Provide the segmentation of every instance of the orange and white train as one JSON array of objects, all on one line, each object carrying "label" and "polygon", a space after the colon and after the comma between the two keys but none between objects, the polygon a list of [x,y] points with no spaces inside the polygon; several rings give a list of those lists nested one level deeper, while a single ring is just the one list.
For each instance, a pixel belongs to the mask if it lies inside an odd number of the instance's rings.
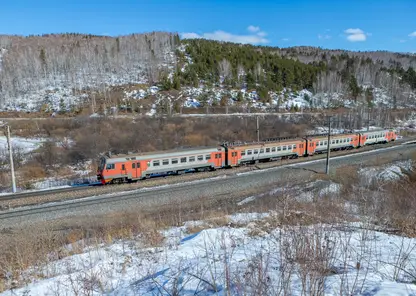
[{"label": "orange and white train", "polygon": [[[98,180],[103,184],[131,182],[145,179],[153,176],[171,174],[182,174],[187,172],[206,171],[233,167],[261,162],[310,156],[321,153],[326,153],[328,146],[328,137],[321,135],[302,138],[283,139],[283,138],[250,143],[227,143],[213,147],[209,147],[189,149],[131,154],[115,155],[109,155],[101,157],[97,173]],[[396,140],[398,135],[394,130],[378,130],[365,132],[330,135],[330,151],[354,149],[373,144],[387,143]]]}]

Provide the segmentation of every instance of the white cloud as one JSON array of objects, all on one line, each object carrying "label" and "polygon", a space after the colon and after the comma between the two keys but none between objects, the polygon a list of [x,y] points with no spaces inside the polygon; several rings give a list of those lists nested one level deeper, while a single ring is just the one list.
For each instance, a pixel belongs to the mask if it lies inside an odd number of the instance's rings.
[{"label": "white cloud", "polygon": [[367,37],[370,34],[367,34],[362,30],[358,28],[351,28],[344,31],[348,36],[347,35],[347,40],[349,40],[351,42],[366,41]]},{"label": "white cloud", "polygon": [[415,31],[411,33],[410,32],[409,37],[416,37],[416,31]]},{"label": "white cloud", "polygon": [[261,29],[257,26],[254,26],[250,25],[247,29],[249,31],[253,33],[257,32]]},{"label": "white cloud", "polygon": [[358,29],[353,29],[351,28],[344,31],[346,34],[364,34],[364,32],[360,29],[356,28]]},{"label": "white cloud", "polygon": [[196,33],[183,33],[182,36],[182,38],[187,39],[192,39],[201,38],[201,36],[200,36]]},{"label": "white cloud", "polygon": [[331,36],[327,34],[322,35],[320,34],[319,33],[318,37],[320,40],[324,40],[331,39]]},{"label": "white cloud", "polygon": [[403,39],[402,39],[398,41],[401,43],[405,43],[407,41]]},{"label": "white cloud", "polygon": [[290,40],[289,38],[283,38],[282,41],[286,42]]},{"label": "white cloud", "polygon": [[260,27],[250,26],[246,29],[253,34],[245,35],[238,35],[219,30],[212,32],[207,33],[199,34],[192,32],[186,33],[182,33],[181,35],[183,39],[190,39],[201,38],[205,39],[222,41],[246,44],[265,44],[270,41],[264,37],[268,34],[264,33],[266,32],[260,31]]}]

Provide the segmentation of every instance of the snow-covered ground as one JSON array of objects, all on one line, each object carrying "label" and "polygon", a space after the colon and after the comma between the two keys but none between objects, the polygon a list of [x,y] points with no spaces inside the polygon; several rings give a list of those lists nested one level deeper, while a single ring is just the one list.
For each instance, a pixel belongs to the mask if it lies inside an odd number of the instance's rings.
[{"label": "snow-covered ground", "polygon": [[408,178],[408,173],[413,172],[415,163],[411,160],[404,160],[402,161],[398,161],[394,163],[389,164],[380,166],[368,167],[362,168],[358,171],[360,179],[363,185],[366,184],[372,184],[379,181],[395,181],[400,179],[404,179]]},{"label": "snow-covered ground", "polygon": [[[42,144],[45,140],[46,139],[36,138],[28,138],[16,137],[12,137],[11,140],[13,149],[20,149],[25,153],[38,149]],[[8,149],[7,138],[4,136],[0,136],[0,150],[6,150]]]},{"label": "snow-covered ground", "polygon": [[[163,231],[164,241],[159,247],[146,247],[143,239],[122,240],[106,245],[99,245],[87,248],[82,252],[31,270],[31,283],[22,288],[4,292],[1,296],[24,295],[206,295],[315,295],[320,290],[325,295],[416,295],[416,239],[397,236],[370,229],[371,225],[356,224],[332,225],[314,225],[307,227],[286,227],[263,231],[262,225],[274,218],[274,212],[265,214],[253,213],[226,217],[238,226],[209,227],[209,222],[191,220],[180,227],[169,228]],[[196,233],[188,233],[196,225],[208,228]],[[75,243],[67,246],[68,251],[75,247]]]}]

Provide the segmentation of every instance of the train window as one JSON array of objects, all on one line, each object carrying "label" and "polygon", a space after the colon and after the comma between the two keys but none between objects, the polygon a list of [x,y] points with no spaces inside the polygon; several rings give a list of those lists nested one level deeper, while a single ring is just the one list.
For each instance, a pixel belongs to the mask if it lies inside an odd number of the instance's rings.
[{"label": "train window", "polygon": [[125,170],[125,164],[122,164],[122,170]]},{"label": "train window", "polygon": [[195,156],[191,156],[190,158],[189,156],[189,162],[194,162],[195,160]]},{"label": "train window", "polygon": [[219,153],[218,156],[219,160],[220,159],[222,158],[222,154]]},{"label": "train window", "polygon": [[255,149],[254,152],[254,154],[258,154],[258,149]]},{"label": "train window", "polygon": [[181,163],[186,163],[187,159],[186,157],[183,157],[180,159]]},{"label": "train window", "polygon": [[200,155],[197,157],[198,161],[203,161],[203,155]]},{"label": "train window", "polygon": [[175,158],[171,160],[172,165],[173,164],[177,164],[178,162],[178,160],[179,159]]},{"label": "train window", "polygon": [[283,151],[287,150],[287,146],[283,146]]},{"label": "train window", "polygon": [[277,146],[277,151],[281,151],[282,149],[282,147],[280,145],[278,148]]},{"label": "train window", "polygon": [[210,160],[211,159],[211,155],[206,155],[205,158],[206,160]]},{"label": "train window", "polygon": [[296,149],[297,148],[295,143],[293,146],[293,149]]},{"label": "train window", "polygon": [[252,155],[252,150],[247,150],[247,155]]},{"label": "train window", "polygon": [[140,164],[139,161],[136,165],[137,168],[140,168]]},{"label": "train window", "polygon": [[132,168],[135,169],[136,167],[136,163],[132,163]]},{"label": "train window", "polygon": [[266,153],[270,153],[270,148],[266,148]]},{"label": "train window", "polygon": [[276,150],[276,147],[272,147],[271,150],[273,152],[277,151]]},{"label": "train window", "polygon": [[154,162],[153,160],[153,166],[159,166],[160,165],[160,161],[159,160],[155,160]]},{"label": "train window", "polygon": [[325,140],[324,145],[327,146],[328,144],[327,140],[326,142]]},{"label": "train window", "polygon": [[264,149],[260,149],[260,153],[264,153]]},{"label": "train window", "polygon": [[162,161],[162,164],[165,165],[169,165],[169,159],[166,159]]},{"label": "train window", "polygon": [[115,165],[113,164],[107,164],[106,168],[107,170],[112,169],[116,168],[115,167]]},{"label": "train window", "polygon": [[245,156],[246,154],[247,153],[243,150],[242,152],[241,150],[241,156]]}]

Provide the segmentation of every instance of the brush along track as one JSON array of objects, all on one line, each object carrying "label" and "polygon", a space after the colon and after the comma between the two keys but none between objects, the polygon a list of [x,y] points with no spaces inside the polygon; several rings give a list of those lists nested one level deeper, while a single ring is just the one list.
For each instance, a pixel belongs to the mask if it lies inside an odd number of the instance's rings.
[{"label": "brush along track", "polygon": [[[207,172],[191,173],[179,176],[174,175],[165,177],[160,177],[137,182],[138,183],[116,185],[98,186],[88,186],[64,188],[53,190],[27,192],[14,195],[9,195],[0,197],[0,210],[4,210],[24,206],[40,204],[51,202],[56,202],[87,197],[124,191],[128,191],[157,186],[169,185],[183,182],[199,180],[228,175],[234,175],[238,173],[271,168],[289,164],[306,162],[310,160],[316,160],[326,158],[326,154],[319,154],[311,157],[277,161],[256,164],[229,169],[223,169],[211,172]],[[370,151],[400,145],[405,140],[383,144],[379,144],[358,149],[331,152],[331,157],[360,153],[366,151]],[[412,139],[406,139],[407,142]]]}]

